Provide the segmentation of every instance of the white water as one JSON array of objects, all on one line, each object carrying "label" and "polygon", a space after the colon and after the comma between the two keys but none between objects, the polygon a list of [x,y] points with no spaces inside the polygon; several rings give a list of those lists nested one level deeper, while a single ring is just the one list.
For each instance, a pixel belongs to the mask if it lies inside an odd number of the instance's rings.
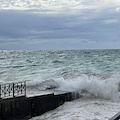
[{"label": "white water", "polygon": [[[56,90],[65,91],[76,91],[74,92],[80,95],[80,98],[76,100],[69,102],[67,102],[63,105],[56,109],[52,111],[50,111],[40,116],[32,118],[32,119],[29,120],[108,120],[112,117],[119,112],[120,108],[120,103],[119,78],[120,78],[119,75],[114,75],[109,78],[104,79],[95,77],[89,77],[86,75],[82,75],[78,77],[73,79],[66,79],[68,80],[61,78],[57,79],[56,81],[52,80],[46,82],[42,82],[40,85],[40,89],[42,87],[43,92],[46,88],[51,89],[50,88],[55,90],[51,92],[55,92]],[[49,91],[49,92],[46,93],[50,93],[50,90]]]},{"label": "white water", "polygon": [[[95,77],[96,76],[90,77],[86,75],[81,75],[81,76],[74,78],[68,79],[60,78],[53,80],[54,79],[45,81],[39,83],[37,80],[34,84],[36,84],[36,87],[32,89],[31,87],[27,89],[30,91],[28,91],[29,95],[31,93],[29,92],[34,90],[36,92],[49,90],[54,91],[72,92],[74,92],[80,95],[80,96],[86,94],[92,96],[90,97],[94,96],[94,97],[103,99],[116,101],[120,101],[120,76],[118,75],[114,75],[108,78],[104,79]],[[31,84],[33,85],[33,83],[28,83]],[[31,86],[30,84],[29,86]]]},{"label": "white water", "polygon": [[67,102],[63,105],[56,109],[52,111],[50,111],[40,116],[36,117],[35,117],[29,120],[108,120],[112,117],[117,113],[119,112],[120,107],[120,103],[118,102],[114,102],[109,100],[108,102],[108,100],[106,101],[107,100],[98,99],[87,97],[83,99],[74,100],[76,101]]}]

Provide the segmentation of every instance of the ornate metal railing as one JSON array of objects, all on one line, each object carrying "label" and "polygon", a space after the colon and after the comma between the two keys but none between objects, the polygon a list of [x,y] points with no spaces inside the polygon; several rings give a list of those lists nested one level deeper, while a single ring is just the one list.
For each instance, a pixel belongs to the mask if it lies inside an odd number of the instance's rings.
[{"label": "ornate metal railing", "polygon": [[26,82],[17,82],[19,83],[14,83],[4,84],[0,85],[0,99],[5,98],[13,97],[22,96],[26,96]]}]

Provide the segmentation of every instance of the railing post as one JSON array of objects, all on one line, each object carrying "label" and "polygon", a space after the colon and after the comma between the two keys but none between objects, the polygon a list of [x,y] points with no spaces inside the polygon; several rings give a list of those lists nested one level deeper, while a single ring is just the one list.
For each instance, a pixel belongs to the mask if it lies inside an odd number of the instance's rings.
[{"label": "railing post", "polygon": [[25,92],[24,90],[25,93],[25,97],[26,95],[26,81],[24,81],[25,90],[24,88]]},{"label": "railing post", "polygon": [[14,88],[15,86],[13,82],[13,97],[15,97],[15,92]]},{"label": "railing post", "polygon": [[1,84],[0,86],[0,100],[1,98]]}]

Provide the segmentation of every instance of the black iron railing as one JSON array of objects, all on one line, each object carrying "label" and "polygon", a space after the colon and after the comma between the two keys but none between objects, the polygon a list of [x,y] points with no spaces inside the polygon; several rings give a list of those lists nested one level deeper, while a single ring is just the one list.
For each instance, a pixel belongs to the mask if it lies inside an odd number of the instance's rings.
[{"label": "black iron railing", "polygon": [[22,96],[26,96],[26,82],[17,82],[19,83],[14,83],[4,84],[0,85],[0,99],[4,98],[13,97]]}]

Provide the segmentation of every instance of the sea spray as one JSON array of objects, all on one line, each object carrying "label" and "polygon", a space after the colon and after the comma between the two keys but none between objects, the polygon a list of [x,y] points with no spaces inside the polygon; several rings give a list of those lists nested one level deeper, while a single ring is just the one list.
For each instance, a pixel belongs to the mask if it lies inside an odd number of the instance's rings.
[{"label": "sea spray", "polygon": [[120,79],[119,78],[114,79],[114,76],[110,76],[112,77],[105,79],[101,79],[96,77],[92,78],[94,77],[91,78],[86,75],[81,75],[83,76],[80,76],[74,79],[64,80],[63,79],[59,81],[55,80],[58,82],[59,82],[59,88],[58,88],[59,90],[68,91],[74,91],[78,94],[79,92],[80,96],[82,95],[86,95],[84,94],[88,95],[88,94],[97,98],[108,99],[114,100],[116,101],[120,100],[120,90],[119,92],[120,87],[120,85],[119,87],[120,81],[119,83]]},{"label": "sea spray", "polygon": [[81,75],[74,78],[69,79],[59,78],[53,79],[45,81],[43,81],[39,83],[30,86],[27,88],[30,88],[30,92],[32,90],[37,91],[35,92],[42,91],[51,90],[53,92],[57,91],[66,92],[71,92],[73,93],[73,97],[74,99],[79,97],[83,97],[87,96],[96,98],[107,99],[115,101],[119,101],[120,99],[120,82],[119,77],[115,79],[115,75],[112,76],[108,78],[102,79],[100,78],[102,77],[92,76],[92,77],[85,75]]}]

